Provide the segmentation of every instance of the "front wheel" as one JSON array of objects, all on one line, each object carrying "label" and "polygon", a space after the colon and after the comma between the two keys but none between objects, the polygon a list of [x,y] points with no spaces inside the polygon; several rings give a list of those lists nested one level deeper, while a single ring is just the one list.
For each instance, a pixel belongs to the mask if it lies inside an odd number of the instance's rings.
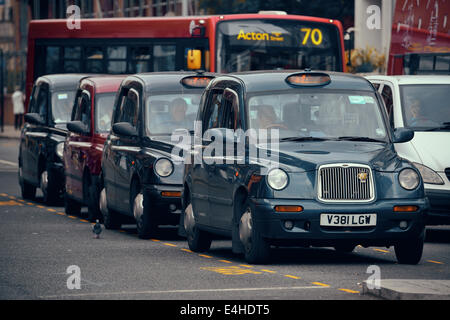
[{"label": "front wheel", "polygon": [[189,201],[183,213],[184,215],[184,226],[186,233],[189,247],[191,251],[198,252],[205,252],[209,250],[211,245],[212,241],[210,234],[204,231],[199,229],[195,224],[194,212],[193,211],[192,203]]},{"label": "front wheel", "polygon": [[399,242],[395,246],[394,244],[394,249],[397,259],[400,264],[410,264],[414,265],[418,264],[422,256],[425,237],[425,229],[417,238]]},{"label": "front wheel", "polygon": [[152,237],[157,232],[158,226],[154,219],[151,215],[151,212],[150,208],[146,207],[147,203],[145,203],[144,199],[144,195],[141,191],[134,197],[133,206],[133,214],[136,220],[137,231],[139,238],[144,239],[148,239]]},{"label": "front wheel", "polygon": [[49,170],[45,169],[41,174],[40,179],[40,188],[43,194],[43,202],[47,204],[53,204],[57,202],[58,196],[58,192],[55,181],[54,181],[53,177],[49,174]]},{"label": "front wheel", "polygon": [[269,262],[270,252],[270,245],[266,239],[262,237],[260,233],[256,224],[254,224],[252,211],[250,206],[247,201],[243,207],[244,209],[239,224],[239,234],[240,240],[244,247],[245,259],[248,263],[257,264],[263,264]]},{"label": "front wheel", "polygon": [[21,189],[22,198],[26,200],[33,200],[35,197],[36,191],[36,187],[26,182],[23,177],[23,170],[21,165],[20,164],[18,173],[19,177],[19,182]]},{"label": "front wheel", "polygon": [[94,223],[97,219],[102,220],[102,215],[99,204],[100,202],[100,194],[101,186],[97,186],[94,182],[88,186],[88,190],[89,190],[87,198],[88,212],[88,220]]},{"label": "front wheel", "polygon": [[109,209],[108,208],[107,203],[106,192],[106,188],[103,188],[100,194],[99,201],[99,207],[103,217],[103,221],[105,228],[111,230],[120,229],[121,225],[121,223],[120,216],[116,212]]}]

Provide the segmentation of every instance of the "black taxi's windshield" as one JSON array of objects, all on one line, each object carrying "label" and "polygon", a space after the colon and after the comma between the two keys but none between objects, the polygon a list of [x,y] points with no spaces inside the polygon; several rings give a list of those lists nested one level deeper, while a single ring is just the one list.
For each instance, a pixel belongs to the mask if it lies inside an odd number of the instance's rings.
[{"label": "black taxi's windshield", "polygon": [[402,104],[403,119],[406,127],[416,131],[424,131],[428,130],[439,131],[448,131],[450,128],[450,110],[449,106],[450,94],[450,84],[417,84],[413,85],[400,85],[400,89]]},{"label": "black taxi's windshield", "polygon": [[388,137],[382,114],[378,103],[374,94],[369,92],[349,91],[335,92],[319,92],[312,90],[302,90],[302,92],[266,92],[250,96],[247,102],[249,126],[253,129],[278,129],[280,141],[309,140],[325,140],[330,139],[364,141],[377,141],[388,142]]},{"label": "black taxi's windshield", "polygon": [[95,129],[97,133],[106,133],[110,131],[111,126],[111,122],[113,109],[116,93],[112,92],[110,93],[100,93],[95,96]]},{"label": "black taxi's windshield", "polygon": [[70,121],[76,90],[72,91],[58,91],[52,93],[52,115],[54,123],[57,124],[66,123]]},{"label": "black taxi's windshield", "polygon": [[302,69],[309,68],[319,70],[343,71],[340,56],[340,45],[338,29],[333,24],[317,23],[293,20],[258,19],[256,20],[244,20],[226,21],[219,23],[217,41],[217,71],[225,73],[230,72],[237,72],[253,70],[294,69]]},{"label": "black taxi's windshield", "polygon": [[146,127],[148,135],[170,135],[179,129],[186,129],[191,132],[194,128],[194,123],[196,118],[201,96],[201,92],[193,94],[177,94],[155,95],[148,97],[146,104]]}]

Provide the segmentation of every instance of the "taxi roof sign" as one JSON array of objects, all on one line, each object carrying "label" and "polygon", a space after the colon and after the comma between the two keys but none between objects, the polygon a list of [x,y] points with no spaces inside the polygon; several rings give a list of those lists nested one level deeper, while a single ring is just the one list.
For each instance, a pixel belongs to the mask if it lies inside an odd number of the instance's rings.
[{"label": "taxi roof sign", "polygon": [[306,72],[308,73],[299,73],[291,75],[286,78],[286,82],[291,85],[294,86],[321,86],[329,84],[331,81],[331,79],[329,75],[324,73]]},{"label": "taxi roof sign", "polygon": [[208,76],[189,76],[182,79],[181,82],[185,87],[194,88],[206,88],[209,83],[214,77]]}]

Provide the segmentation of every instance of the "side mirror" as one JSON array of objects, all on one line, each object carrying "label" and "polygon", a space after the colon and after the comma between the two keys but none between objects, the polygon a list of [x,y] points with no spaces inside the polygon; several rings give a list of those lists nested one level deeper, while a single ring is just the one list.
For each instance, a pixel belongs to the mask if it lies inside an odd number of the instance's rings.
[{"label": "side mirror", "polygon": [[411,141],[414,137],[414,131],[409,129],[403,128],[398,128],[394,130],[393,142],[396,143],[403,143]]},{"label": "side mirror", "polygon": [[89,129],[85,124],[80,121],[72,121],[67,123],[67,129],[72,132],[84,135],[89,134]]},{"label": "side mirror", "polygon": [[43,120],[39,114],[35,113],[28,113],[24,115],[24,117],[25,121],[31,124],[37,125],[41,125],[45,124],[45,121]]},{"label": "side mirror", "polygon": [[197,70],[201,69],[201,65],[202,61],[201,56],[201,50],[188,50],[187,59],[187,66],[189,70]]},{"label": "side mirror", "polygon": [[133,127],[130,123],[126,122],[118,122],[120,123],[115,123],[112,127],[112,129],[113,133],[119,136],[132,137],[137,137],[138,135],[137,129]]}]

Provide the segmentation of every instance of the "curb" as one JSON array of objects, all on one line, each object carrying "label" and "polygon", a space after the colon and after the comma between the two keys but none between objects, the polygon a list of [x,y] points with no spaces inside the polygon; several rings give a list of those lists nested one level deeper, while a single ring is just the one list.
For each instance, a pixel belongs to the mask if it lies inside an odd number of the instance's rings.
[{"label": "curb", "polygon": [[383,280],[380,280],[380,285],[378,288],[374,288],[372,281],[364,281],[362,284],[362,294],[366,296],[366,294],[389,300],[450,300],[450,280],[438,280],[408,279],[387,279]]}]

